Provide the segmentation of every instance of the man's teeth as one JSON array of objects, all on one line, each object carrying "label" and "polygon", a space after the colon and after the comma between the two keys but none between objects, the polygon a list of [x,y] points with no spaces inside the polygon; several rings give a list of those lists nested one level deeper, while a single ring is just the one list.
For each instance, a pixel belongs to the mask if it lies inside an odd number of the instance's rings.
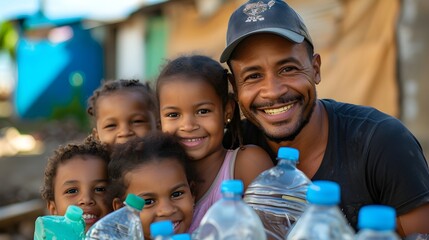
[{"label": "man's teeth", "polygon": [[97,218],[97,216],[92,214],[83,214],[83,218],[86,219],[90,219]]},{"label": "man's teeth", "polygon": [[288,105],[280,108],[272,109],[265,109],[264,112],[270,115],[272,115],[282,113],[287,111],[294,105],[292,104],[290,105]]}]

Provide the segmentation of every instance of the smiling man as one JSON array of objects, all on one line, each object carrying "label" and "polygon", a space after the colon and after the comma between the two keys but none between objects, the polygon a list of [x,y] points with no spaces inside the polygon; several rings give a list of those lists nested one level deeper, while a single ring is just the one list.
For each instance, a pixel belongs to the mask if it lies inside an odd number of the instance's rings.
[{"label": "smiling man", "polygon": [[246,2],[234,12],[230,18],[227,33],[227,46],[221,56],[221,62],[227,62],[232,74],[230,80],[242,111],[246,118],[243,123],[244,144],[257,144],[269,152],[274,162],[279,147],[286,146],[297,148],[300,152],[300,161],[297,167],[313,180],[333,180],[341,185],[342,195],[340,207],[353,227],[356,227],[358,211],[362,206],[372,204],[382,204],[395,207],[397,214],[397,232],[403,236],[415,233],[429,233],[429,173],[428,166],[420,145],[411,132],[397,119],[373,108],[317,98],[316,87],[321,81],[321,56],[313,51],[313,44],[307,29],[299,15],[283,1],[276,0],[259,0]]}]

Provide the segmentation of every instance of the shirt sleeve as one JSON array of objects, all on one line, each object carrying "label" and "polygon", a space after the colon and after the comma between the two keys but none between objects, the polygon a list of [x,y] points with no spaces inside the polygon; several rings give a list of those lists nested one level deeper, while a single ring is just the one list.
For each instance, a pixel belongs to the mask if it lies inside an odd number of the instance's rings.
[{"label": "shirt sleeve", "polygon": [[390,205],[396,208],[398,215],[402,215],[419,206],[425,203],[429,203],[429,172],[428,165],[419,142],[407,128],[398,120],[394,118],[390,118],[381,122],[375,131],[368,148],[368,176],[374,179],[373,184],[371,187],[380,204]]}]

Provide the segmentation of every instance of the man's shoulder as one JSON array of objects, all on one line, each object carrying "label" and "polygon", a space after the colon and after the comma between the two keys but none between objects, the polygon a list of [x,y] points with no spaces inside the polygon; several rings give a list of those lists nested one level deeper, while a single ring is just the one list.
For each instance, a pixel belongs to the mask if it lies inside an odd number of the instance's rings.
[{"label": "man's shoulder", "polygon": [[347,119],[355,121],[365,121],[374,122],[378,123],[379,122],[391,120],[398,121],[395,117],[389,115],[373,107],[369,106],[359,105],[350,103],[340,102],[330,99],[322,99],[320,100],[328,113],[329,119],[332,120],[335,118],[339,118],[343,120]]}]

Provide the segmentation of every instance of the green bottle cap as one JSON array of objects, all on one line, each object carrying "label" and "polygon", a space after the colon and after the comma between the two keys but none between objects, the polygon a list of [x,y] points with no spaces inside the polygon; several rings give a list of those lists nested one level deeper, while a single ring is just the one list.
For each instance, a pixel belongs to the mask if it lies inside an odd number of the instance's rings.
[{"label": "green bottle cap", "polygon": [[143,209],[145,202],[146,201],[142,198],[134,194],[131,194],[131,193],[127,195],[125,202],[128,205],[140,211]]},{"label": "green bottle cap", "polygon": [[82,218],[83,212],[83,211],[80,207],[73,205],[69,205],[66,211],[65,216],[67,218],[73,221],[78,221]]}]

